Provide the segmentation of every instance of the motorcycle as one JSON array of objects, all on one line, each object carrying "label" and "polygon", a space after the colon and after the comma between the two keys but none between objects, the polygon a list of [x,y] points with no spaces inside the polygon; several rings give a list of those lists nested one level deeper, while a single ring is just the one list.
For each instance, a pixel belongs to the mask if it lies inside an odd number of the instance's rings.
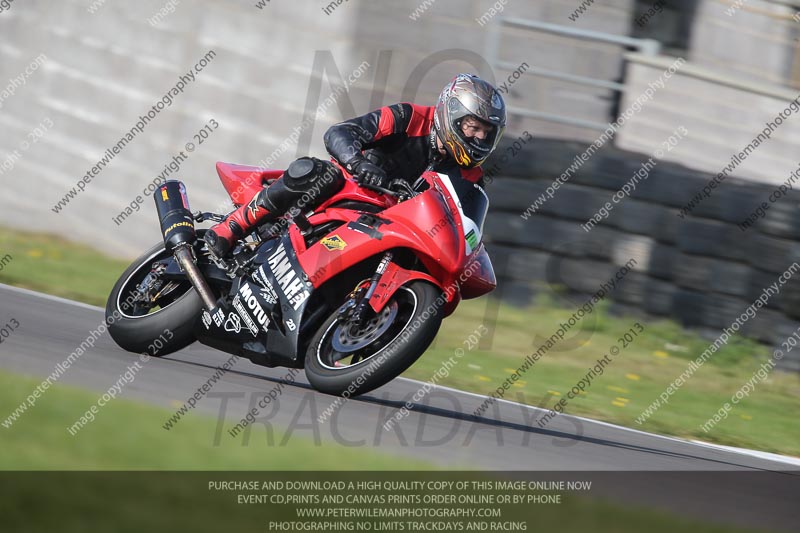
[{"label": "motorcycle", "polygon": [[[163,240],[134,261],[115,284],[105,308],[109,332],[119,347],[138,354],[160,345],[154,356],[164,356],[197,342],[268,367],[304,368],[308,380],[315,389],[328,394],[354,396],[380,387],[405,371],[425,352],[437,333],[443,319],[453,313],[461,299],[475,298],[491,292],[497,285],[493,269],[481,237],[489,199],[479,185],[427,170],[414,184],[394,179],[387,188],[363,188],[344,169],[344,187],[311,211],[295,207],[285,217],[252,233],[237,245],[229,259],[222,260],[210,254],[195,223],[224,220],[223,214],[190,211],[186,188],[181,181],[167,181],[154,192]],[[284,171],[219,162],[215,168],[235,207],[242,204]]]}]

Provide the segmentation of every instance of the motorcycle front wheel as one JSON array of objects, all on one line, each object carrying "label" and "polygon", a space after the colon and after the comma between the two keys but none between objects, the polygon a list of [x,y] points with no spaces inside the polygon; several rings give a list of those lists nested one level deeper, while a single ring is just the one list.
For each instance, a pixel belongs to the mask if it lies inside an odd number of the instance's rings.
[{"label": "motorcycle front wheel", "polygon": [[305,361],[305,374],[311,385],[318,391],[334,395],[351,397],[371,391],[389,382],[410,367],[426,350],[438,332],[443,317],[439,297],[442,291],[426,281],[415,280],[398,289],[380,313],[375,313],[370,307],[365,321],[359,325],[351,324],[339,310],[335,311],[322,325],[309,345]]}]

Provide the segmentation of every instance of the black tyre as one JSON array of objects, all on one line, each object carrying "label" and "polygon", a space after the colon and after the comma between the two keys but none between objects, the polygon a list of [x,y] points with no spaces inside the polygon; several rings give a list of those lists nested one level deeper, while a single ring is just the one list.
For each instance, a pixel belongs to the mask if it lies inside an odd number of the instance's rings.
[{"label": "black tyre", "polygon": [[411,366],[425,351],[436,336],[442,320],[441,306],[436,302],[442,292],[430,283],[418,280],[411,282],[397,290],[381,313],[376,314],[369,309],[370,315],[364,327],[358,328],[345,321],[337,310],[323,323],[309,345],[305,362],[305,373],[311,385],[318,391],[334,395],[351,397],[368,392],[389,382]]},{"label": "black tyre", "polygon": [[165,249],[164,244],[160,243],[149,249],[126,269],[111,291],[106,306],[106,319],[111,337],[122,348],[128,351],[156,356],[163,356],[181,349],[193,343],[196,339],[192,331],[194,321],[202,309],[202,301],[188,280],[178,281],[167,281],[154,274],[150,278],[157,297],[145,298],[140,286],[153,271],[153,264],[171,256]]}]

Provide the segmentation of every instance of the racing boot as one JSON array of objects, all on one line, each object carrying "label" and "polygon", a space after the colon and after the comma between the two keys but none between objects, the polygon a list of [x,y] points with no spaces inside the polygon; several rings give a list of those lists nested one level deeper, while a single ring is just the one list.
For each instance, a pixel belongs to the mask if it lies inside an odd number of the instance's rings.
[{"label": "racing boot", "polygon": [[275,207],[269,208],[268,187],[260,191],[246,204],[236,209],[223,221],[215,225],[205,233],[204,239],[209,250],[218,258],[224,258],[233,247],[237,241],[253,231],[259,224],[278,218]]}]

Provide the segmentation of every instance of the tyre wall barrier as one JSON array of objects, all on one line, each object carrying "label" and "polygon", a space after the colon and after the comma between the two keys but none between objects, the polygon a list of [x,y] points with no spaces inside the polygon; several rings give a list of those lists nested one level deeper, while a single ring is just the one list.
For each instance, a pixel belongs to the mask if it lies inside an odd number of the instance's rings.
[{"label": "tyre wall barrier", "polygon": [[[674,319],[714,339],[795,261],[800,262],[800,184],[774,203],[767,200],[776,187],[730,176],[692,208],[690,214],[680,218],[680,211],[714,176],[662,160],[629,196],[614,205],[608,217],[586,232],[582,226],[631,178],[648,156],[607,146],[596,152],[526,220],[522,215],[587,146],[582,143],[538,138],[532,146],[504,163],[486,162],[492,182],[486,186],[492,203],[485,227],[485,239],[497,273],[499,298],[514,305],[528,305],[542,291],[558,285],[577,295],[591,296],[633,257],[637,264],[609,295],[613,309]],[[800,275],[798,271],[742,329],[742,333],[776,348],[800,326]],[[800,371],[800,350],[787,353],[778,365],[785,370]],[[770,204],[766,214],[744,230],[740,226],[762,201]],[[502,144],[497,153],[504,153]]]}]

